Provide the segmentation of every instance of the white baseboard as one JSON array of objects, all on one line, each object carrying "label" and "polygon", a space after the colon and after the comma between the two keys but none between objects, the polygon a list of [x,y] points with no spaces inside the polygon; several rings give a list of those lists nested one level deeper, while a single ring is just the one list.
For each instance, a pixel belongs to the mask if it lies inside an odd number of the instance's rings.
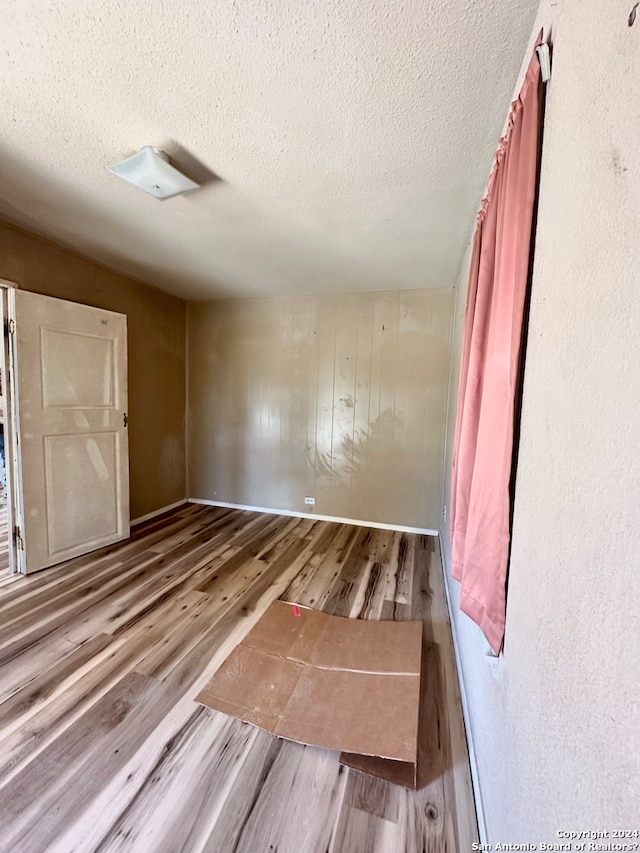
[{"label": "white baseboard", "polygon": [[171,510],[179,507],[187,503],[187,499],[185,498],[174,503],[160,508],[130,521],[130,526],[134,526]]},{"label": "white baseboard", "polygon": [[438,536],[438,531],[433,529],[405,526],[356,519],[336,517],[318,514],[237,504],[220,501],[214,501],[205,499],[187,498],[189,503],[199,504],[271,514],[341,523],[387,530]]},{"label": "white baseboard", "polygon": [[448,583],[449,568],[445,563],[445,554],[442,544],[442,538],[440,532],[438,534],[444,585],[449,616],[462,706],[467,742],[472,783],[480,841],[483,845],[488,843],[487,838],[486,823],[484,814],[480,789],[478,766],[473,740],[468,698],[466,692],[458,641]]}]

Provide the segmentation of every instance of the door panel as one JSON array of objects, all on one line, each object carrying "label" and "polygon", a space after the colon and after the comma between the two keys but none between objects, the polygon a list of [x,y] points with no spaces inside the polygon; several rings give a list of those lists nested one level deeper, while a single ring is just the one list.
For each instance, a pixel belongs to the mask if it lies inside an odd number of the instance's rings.
[{"label": "door panel", "polygon": [[74,334],[49,328],[41,328],[41,337],[43,376],[43,401],[45,408],[71,406],[95,407],[114,406],[113,391],[114,355],[113,340],[86,335]]},{"label": "door panel", "polygon": [[16,351],[19,421],[18,427],[20,466],[22,477],[22,516],[24,547],[23,571],[35,571],[129,536],[128,447],[125,415],[127,402],[126,373],[126,316],[23,291],[15,293]]}]

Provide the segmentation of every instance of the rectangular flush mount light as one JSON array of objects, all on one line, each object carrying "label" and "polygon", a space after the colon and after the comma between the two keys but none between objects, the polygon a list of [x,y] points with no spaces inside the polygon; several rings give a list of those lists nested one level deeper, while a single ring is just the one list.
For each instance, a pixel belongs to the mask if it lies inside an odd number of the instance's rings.
[{"label": "rectangular flush mount light", "polygon": [[199,188],[200,185],[192,181],[171,165],[167,154],[159,149],[151,146],[145,146],[139,152],[116,164],[106,167],[109,171],[143,190],[158,199],[164,199]]}]

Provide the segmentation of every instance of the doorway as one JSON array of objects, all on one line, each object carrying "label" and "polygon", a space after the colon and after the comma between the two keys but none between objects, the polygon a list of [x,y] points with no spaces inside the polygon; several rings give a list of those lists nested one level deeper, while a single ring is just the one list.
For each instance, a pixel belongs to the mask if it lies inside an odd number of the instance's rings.
[{"label": "doorway", "polygon": [[0,352],[0,583],[17,572],[16,538],[15,534],[15,480],[13,458],[14,452],[12,406],[14,385],[13,360],[10,348],[8,316],[8,296],[10,288],[16,288],[15,283],[0,279],[0,323],[3,331]]},{"label": "doorway", "polygon": [[6,471],[7,465],[5,457],[4,418],[4,399],[3,392],[4,368],[0,369],[0,578],[5,576],[9,571],[9,544],[7,510],[7,496],[8,492]]},{"label": "doorway", "polygon": [[37,571],[129,537],[128,439],[127,434],[127,332],[125,315],[19,289],[15,283],[0,279],[0,322],[4,332],[0,352],[0,405],[1,409],[0,474],[0,585],[17,575]]}]

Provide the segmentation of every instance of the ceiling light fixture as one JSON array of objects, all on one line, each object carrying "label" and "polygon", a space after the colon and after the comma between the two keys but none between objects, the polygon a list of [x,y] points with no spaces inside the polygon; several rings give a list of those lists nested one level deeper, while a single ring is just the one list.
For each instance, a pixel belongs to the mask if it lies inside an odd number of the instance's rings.
[{"label": "ceiling light fixture", "polygon": [[151,146],[144,146],[139,152],[116,164],[106,167],[112,173],[136,186],[158,199],[164,199],[199,188],[199,184],[195,183],[170,164],[169,156],[163,151]]}]

